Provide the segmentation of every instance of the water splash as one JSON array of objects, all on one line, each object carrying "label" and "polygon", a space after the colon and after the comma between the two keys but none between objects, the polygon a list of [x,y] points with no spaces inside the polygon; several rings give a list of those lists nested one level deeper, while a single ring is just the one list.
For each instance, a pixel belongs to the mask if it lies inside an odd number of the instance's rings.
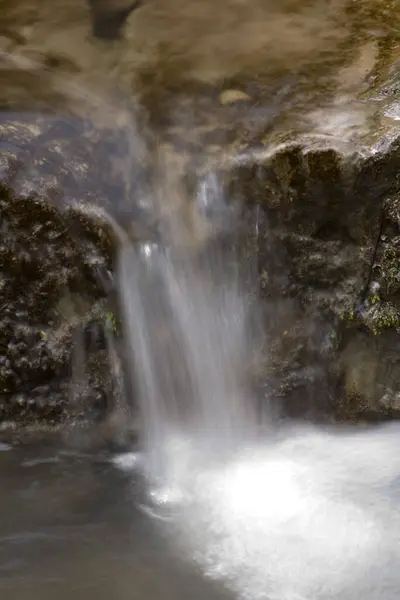
[{"label": "water splash", "polygon": [[181,555],[199,564],[206,576],[222,582],[241,600],[351,600],[355,598],[396,600],[400,583],[397,567],[400,557],[400,512],[398,508],[400,471],[398,426],[369,430],[330,431],[297,425],[260,437],[245,370],[255,338],[249,324],[250,302],[243,289],[238,263],[228,268],[233,255],[217,242],[231,214],[214,176],[200,184],[196,198],[201,216],[217,220],[207,242],[194,247],[181,242],[188,239],[184,223],[172,210],[162,212],[174,220],[164,223],[158,243],[122,244],[119,259],[119,285],[133,368],[136,374],[143,421],[144,451],[139,467],[150,477],[149,504],[142,509],[170,534],[171,544],[178,545]]},{"label": "water splash", "polygon": [[400,512],[398,508],[400,463],[398,457],[399,429],[395,426],[373,431],[354,430],[344,433],[297,427],[282,433],[274,439],[255,446],[223,465],[201,465],[192,457],[191,473],[186,472],[179,482],[186,498],[170,530],[172,540],[179,543],[182,554],[198,561],[208,576],[227,583],[237,596],[246,600],[332,600],[339,597],[349,600],[359,596],[371,600],[378,597],[393,600],[397,597],[400,580],[396,566],[400,557]]},{"label": "water splash", "polygon": [[[144,443],[150,464],[150,471],[158,477],[165,474],[169,450],[174,439],[202,439],[213,455],[224,452],[241,443],[254,430],[255,424],[246,389],[246,365],[248,361],[249,341],[248,337],[249,303],[241,292],[241,283],[232,242],[228,249],[212,243],[197,247],[182,245],[182,239],[186,239],[185,222],[176,220],[162,229],[160,243],[141,243],[136,247],[129,243],[121,246],[119,257],[119,285],[133,371],[137,372],[137,384],[143,422]],[[217,209],[222,212],[224,204],[223,195],[218,191],[216,178],[213,174],[210,181],[201,183],[199,195],[200,208],[204,210],[211,205],[209,194],[222,205]],[[227,205],[225,214],[230,214]]]}]

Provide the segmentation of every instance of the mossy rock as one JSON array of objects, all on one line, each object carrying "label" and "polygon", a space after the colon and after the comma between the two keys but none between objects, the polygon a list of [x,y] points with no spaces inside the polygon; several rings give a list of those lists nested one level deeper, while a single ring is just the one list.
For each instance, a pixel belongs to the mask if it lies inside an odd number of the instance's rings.
[{"label": "mossy rock", "polygon": [[[96,320],[103,323],[110,306],[107,293],[98,274],[112,271],[116,245],[115,235],[108,224],[85,209],[96,205],[94,199],[98,199],[97,207],[106,210],[101,204],[102,189],[91,168],[97,168],[95,153],[89,162],[90,141],[83,149],[82,132],[89,127],[82,122],[64,117],[9,113],[1,115],[0,165],[0,224],[1,230],[0,253],[0,420],[16,419],[25,423],[34,420],[54,422],[68,418],[77,409],[70,406],[70,381],[74,347],[74,331]],[[110,375],[108,368],[97,369],[93,358],[89,380],[97,381],[86,404],[81,407],[80,412],[104,404]],[[97,377],[103,372],[103,383]]]}]

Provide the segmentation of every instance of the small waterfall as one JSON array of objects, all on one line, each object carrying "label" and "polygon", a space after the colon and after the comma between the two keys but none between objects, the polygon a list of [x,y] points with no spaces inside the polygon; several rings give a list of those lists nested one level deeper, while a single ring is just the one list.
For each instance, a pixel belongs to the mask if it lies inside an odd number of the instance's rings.
[{"label": "small waterfall", "polygon": [[[241,218],[223,193],[217,177],[212,175],[199,182],[193,198],[188,203],[174,185],[160,186],[148,203],[158,227],[156,239],[135,243],[121,233],[118,269],[118,285],[131,368],[140,406],[143,453],[134,456],[133,468],[143,468],[150,480],[149,497],[140,508],[152,518],[156,518],[174,553],[196,563],[207,577],[219,581],[240,600],[325,600],[358,598],[396,600],[400,584],[396,568],[400,560],[399,459],[398,425],[375,430],[319,428],[291,422],[274,427],[271,418],[267,436],[258,435],[254,396],[248,386],[247,368],[257,347],[257,299],[253,303],[251,266],[236,251],[245,247],[233,239],[240,229]],[[132,468],[132,455],[122,457],[121,468]],[[260,216],[256,214],[255,239]]]},{"label": "small waterfall", "polygon": [[[196,224],[190,243],[181,241],[189,239],[181,210],[170,211],[158,243],[145,242],[136,246],[125,240],[120,250],[118,275],[125,330],[129,346],[132,367],[137,385],[142,417],[143,442],[149,462],[150,476],[157,478],[165,476],[168,447],[174,438],[195,440],[201,444],[202,452],[209,451],[217,455],[231,450],[254,432],[255,422],[247,391],[246,366],[249,361],[248,337],[249,333],[250,303],[242,291],[239,263],[232,240],[227,243],[220,242],[215,227],[221,231],[230,220],[232,212],[222,193],[215,174],[200,183],[196,206],[203,219],[215,218],[216,225],[209,219],[209,226],[215,237],[194,245],[197,231]],[[199,219],[199,230],[205,224]]]}]

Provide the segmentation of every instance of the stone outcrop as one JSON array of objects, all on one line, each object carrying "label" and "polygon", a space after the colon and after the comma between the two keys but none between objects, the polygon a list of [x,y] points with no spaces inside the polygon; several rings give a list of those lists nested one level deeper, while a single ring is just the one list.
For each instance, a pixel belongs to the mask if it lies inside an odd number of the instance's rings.
[{"label": "stone outcrop", "polygon": [[[383,153],[366,158],[358,153],[346,156],[336,148],[310,149],[299,144],[282,150],[256,165],[239,167],[235,170],[231,190],[261,207],[258,244],[261,293],[267,305],[267,324],[272,337],[273,352],[268,357],[266,368],[278,385],[271,394],[293,398],[286,407],[292,414],[301,415],[305,411],[330,412],[339,416],[369,416],[396,412],[396,333],[399,326],[396,239],[398,235],[396,224],[389,220],[388,211],[393,210],[400,190],[396,174],[400,151],[396,140]],[[384,347],[391,347],[390,369]],[[361,374],[368,370],[368,378]]]},{"label": "stone outcrop", "polygon": [[[132,83],[156,139],[181,157],[191,177],[209,170],[218,171],[232,196],[240,198],[252,215],[251,243],[257,254],[261,295],[268,338],[257,373],[262,393],[290,414],[346,419],[399,417],[400,413],[400,364],[398,356],[400,325],[400,120],[398,32],[400,24],[394,1],[331,2],[333,13],[322,14],[300,9],[294,0],[282,3],[268,15],[268,28],[262,29],[263,8],[255,1],[255,13],[235,19],[238,3],[229,4],[233,39],[223,36],[217,16],[207,12],[204,2],[194,15],[179,1],[145,6],[127,22],[122,39],[108,46],[89,39],[90,19],[83,2],[57,2],[57,10],[32,12],[32,3],[27,0],[18,9],[8,4],[0,30],[0,48],[3,52],[0,83],[0,419],[39,419],[53,422],[85,412],[102,412],[114,391],[105,345],[104,322],[115,322],[117,307],[109,286],[116,241],[103,216],[107,213],[132,234],[139,213],[135,191],[151,180],[132,118]],[[75,353],[77,335],[84,344],[88,373],[84,376],[86,404],[71,405],[71,368],[82,360]],[[193,40],[193,31],[208,36],[211,18],[217,31],[204,52]],[[294,26],[290,44],[285,46],[278,32]],[[101,83],[98,95],[85,92],[94,80]],[[284,15],[295,7],[296,18],[289,22]],[[103,95],[117,81],[111,101]],[[173,8],[181,7],[179,24]],[[221,52],[214,52],[217,37]]]},{"label": "stone outcrop", "polygon": [[[259,208],[259,262],[261,290],[271,313],[268,318],[273,350],[268,356],[265,368],[273,385],[270,395],[284,398],[286,409],[292,414],[330,414],[341,419],[385,419],[399,416],[399,397],[400,389],[398,352],[400,339],[399,211],[400,183],[398,172],[400,156],[400,128],[396,117],[399,104],[397,63],[395,59],[387,69],[385,82],[374,79],[349,101],[332,96],[324,108],[325,121],[314,122],[301,131],[268,132],[263,144],[252,151],[244,150],[228,178],[231,192]],[[349,122],[353,110],[360,111],[351,128]],[[334,115],[334,128],[329,132],[329,112]],[[340,114],[345,120],[344,128],[340,124]]]},{"label": "stone outcrop", "polygon": [[[105,347],[104,326],[108,314],[115,310],[107,296],[108,273],[112,267],[115,241],[109,227],[85,213],[84,207],[93,205],[92,197],[101,198],[101,151],[96,157],[95,146],[89,145],[89,154],[85,153],[82,122],[31,113],[14,115],[4,112],[0,126],[0,226],[1,230],[0,253],[0,419],[41,419],[56,421],[72,413],[76,416],[85,409],[85,402],[71,409],[71,378],[81,342],[91,356],[88,363],[91,367],[85,380],[90,389],[90,408],[101,410],[106,406],[111,384],[107,357],[101,355]],[[99,168],[99,174],[93,178],[94,168]]]}]

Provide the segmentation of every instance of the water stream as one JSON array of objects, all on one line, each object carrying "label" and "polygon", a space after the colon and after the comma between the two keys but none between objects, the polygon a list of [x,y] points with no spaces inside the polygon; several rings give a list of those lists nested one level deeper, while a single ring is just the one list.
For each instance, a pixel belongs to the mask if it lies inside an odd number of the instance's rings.
[{"label": "water stream", "polygon": [[[222,250],[203,251],[201,264],[193,251],[174,243],[175,238],[162,240],[162,244],[121,247],[119,281],[132,357],[132,368],[139,382],[139,397],[143,418],[144,446],[138,469],[149,478],[150,502],[145,511],[160,522],[160,528],[168,533],[172,546],[201,566],[206,575],[227,585],[238,597],[253,600],[288,600],[378,598],[393,599],[398,596],[400,577],[395,571],[400,557],[400,468],[398,426],[392,426],[374,430],[324,430],[295,424],[275,431],[255,418],[255,403],[246,384],[246,359],[251,346],[248,309],[257,310],[228,268]],[[169,342],[160,346],[160,330],[164,326]],[[225,202],[213,186],[213,202]],[[120,467],[124,466],[124,456],[117,459]]]},{"label": "water stream", "polygon": [[[120,238],[116,277],[132,386],[123,381],[113,331],[106,330],[110,363],[118,398],[133,388],[140,408],[139,447],[117,455],[84,441],[87,431],[33,436],[23,440],[0,433],[0,597],[9,600],[180,600],[399,600],[400,580],[400,426],[323,428],[294,422],[276,425],[267,417],[260,419],[248,374],[253,352],[262,337],[252,265],[243,262],[237,237],[242,216],[233,198],[226,198],[216,174],[200,179],[191,199],[179,184],[179,173],[162,159],[153,197],[131,185],[149,157],[128,108],[114,112],[100,96],[93,99],[61,73],[53,85],[75,104],[106,118],[107,131],[118,125],[125,132],[123,158],[116,171],[127,197],[108,198],[95,210],[104,213],[133,200],[158,225],[155,237],[133,241],[129,227],[122,231],[125,212],[114,223]],[[198,4],[192,16],[187,2],[167,0],[161,16],[151,5],[141,33],[141,15],[134,26],[136,43],[153,59],[153,35],[161,18],[171,48],[179,41],[176,57],[184,57],[198,81],[219,81],[240,67],[266,62],[265,51],[278,74],[282,63],[300,72],[304,64],[321,67],[325,50],[335,56],[353,21],[340,8],[345,2],[319,3],[317,12],[306,10],[293,20],[279,14],[279,3],[270,2],[272,11],[257,1],[253,17],[242,2]],[[323,108],[314,115],[317,134],[342,136],[351,130],[347,116],[339,120]],[[58,33],[66,26],[61,12],[48,46],[67,46],[91,69],[96,61],[85,49],[86,38],[66,42]],[[35,74],[33,61],[12,56],[13,67]],[[35,170],[28,165],[16,191],[35,180]],[[171,26],[177,13],[183,17],[178,29]],[[85,372],[77,374],[78,385],[85,387]],[[86,356],[76,353],[75,361],[80,368]],[[10,69],[9,50],[0,55]],[[211,39],[197,35],[197,23]],[[51,75],[37,71],[37,81]],[[230,29],[227,11],[235,17]],[[369,70],[361,64],[362,77]],[[287,10],[297,2],[287,1]]]},{"label": "water stream", "polygon": [[[177,438],[196,439],[213,456],[231,451],[244,443],[255,431],[255,418],[246,388],[246,365],[251,349],[250,330],[250,308],[255,309],[249,301],[248,294],[242,293],[240,275],[232,239],[227,249],[215,243],[188,247],[180,242],[186,238],[186,225],[180,215],[172,211],[161,231],[159,242],[133,245],[128,241],[121,246],[119,260],[119,284],[133,373],[137,373],[138,394],[141,411],[144,448],[149,461],[148,470],[156,477],[164,477],[168,464],[169,447]],[[204,196],[211,193],[213,205],[225,204],[215,182],[213,186],[202,184],[198,200],[200,207],[209,205],[210,200]]]},{"label": "water stream", "polygon": [[[225,197],[214,174],[199,182],[196,195],[183,204],[173,185],[152,202],[160,224],[154,240],[135,242],[121,233],[117,277],[131,372],[141,413],[139,450],[117,455],[82,450],[81,442],[66,437],[1,446],[0,460],[3,486],[0,509],[0,593],[9,600],[65,598],[130,599],[238,598],[245,600],[350,600],[397,600],[400,587],[400,449],[399,426],[394,424],[377,428],[320,428],[293,423],[277,427],[258,418],[248,378],[248,367],[253,345],[258,343],[257,298],[251,286],[252,278],[238,257],[234,234],[241,220],[233,202]],[[110,362],[118,371],[110,337]],[[195,211],[190,219],[183,218],[188,209]]]}]

